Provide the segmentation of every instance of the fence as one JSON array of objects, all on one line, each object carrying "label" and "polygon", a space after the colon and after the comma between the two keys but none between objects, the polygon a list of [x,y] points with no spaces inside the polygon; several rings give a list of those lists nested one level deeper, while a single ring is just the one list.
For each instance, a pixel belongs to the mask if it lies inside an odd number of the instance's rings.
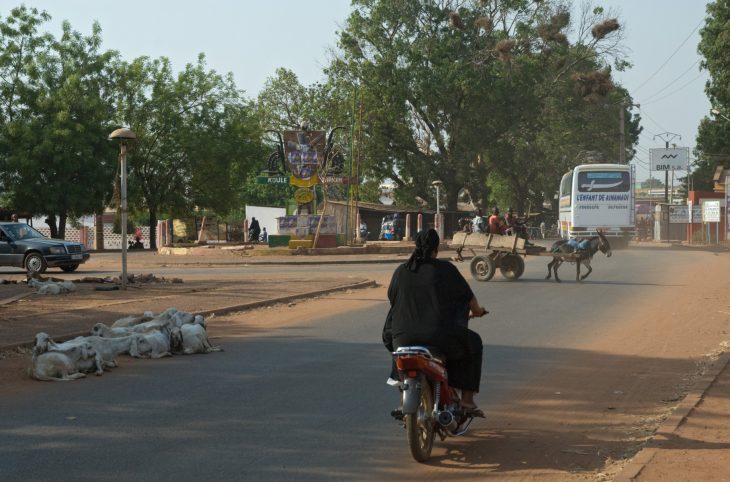
[{"label": "fence", "polygon": [[[103,231],[103,246],[97,246],[95,227],[84,226],[78,228],[67,226],[65,233],[65,240],[71,242],[79,242],[85,245],[89,249],[121,249],[122,235],[118,233],[113,233],[113,224],[104,224]],[[146,249],[150,248],[149,227],[141,227],[142,237],[141,241]],[[50,228],[46,226],[41,226],[34,228],[44,235],[50,238]],[[134,235],[130,233],[127,237],[127,242],[134,241]]]}]

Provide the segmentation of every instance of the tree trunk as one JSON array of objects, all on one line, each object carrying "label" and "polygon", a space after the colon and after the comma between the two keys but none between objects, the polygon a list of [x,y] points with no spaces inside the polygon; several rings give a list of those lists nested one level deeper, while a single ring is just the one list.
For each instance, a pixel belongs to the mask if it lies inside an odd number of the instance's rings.
[{"label": "tree trunk", "polygon": [[50,230],[50,234],[51,238],[58,238],[58,232],[56,224],[56,218],[55,214],[49,214],[45,220],[45,223],[49,226]]},{"label": "tree trunk", "polygon": [[104,250],[104,238],[103,219],[103,215],[96,215],[95,228],[95,250]]},{"label": "tree trunk", "polygon": [[149,211],[149,225],[150,233],[149,237],[150,241],[150,250],[157,250],[156,242],[157,230],[156,231],[158,220],[156,214],[156,209],[151,208]]},{"label": "tree trunk", "polygon": [[446,210],[454,212],[458,210],[458,193],[461,187],[457,186],[445,186],[446,204]]},{"label": "tree trunk", "polygon": [[60,239],[65,239],[65,233],[67,217],[67,214],[68,213],[64,212],[59,215],[58,237]]}]

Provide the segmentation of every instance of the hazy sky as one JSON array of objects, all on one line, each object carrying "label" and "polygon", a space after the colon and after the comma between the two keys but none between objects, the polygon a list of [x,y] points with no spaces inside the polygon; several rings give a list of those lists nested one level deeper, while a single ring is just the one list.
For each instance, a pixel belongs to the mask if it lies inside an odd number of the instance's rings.
[{"label": "hazy sky", "polygon": [[[68,19],[75,29],[88,33],[95,19],[102,25],[105,48],[118,49],[126,60],[142,55],[169,57],[177,69],[194,60],[199,52],[205,52],[210,67],[220,72],[233,72],[238,86],[254,97],[278,66],[295,71],[304,85],[321,79],[323,66],[327,63],[329,47],[335,46],[337,32],[350,11],[350,0],[228,0],[127,0],[123,2],[104,0],[25,0],[25,5],[47,10],[54,18],[48,29],[58,34],[62,19]],[[703,91],[708,74],[699,72],[697,46],[705,12],[705,0],[603,0],[596,3],[615,10],[626,29],[625,43],[633,69],[615,75],[630,91],[642,114],[644,131],[640,139],[637,169],[640,179],[648,177],[648,148],[664,146],[664,142],[654,136],[668,131],[682,136],[672,141],[679,146],[694,147],[697,125],[702,117],[709,114],[710,106]],[[0,0],[0,15],[5,16],[10,8],[21,3],[10,0]]]}]

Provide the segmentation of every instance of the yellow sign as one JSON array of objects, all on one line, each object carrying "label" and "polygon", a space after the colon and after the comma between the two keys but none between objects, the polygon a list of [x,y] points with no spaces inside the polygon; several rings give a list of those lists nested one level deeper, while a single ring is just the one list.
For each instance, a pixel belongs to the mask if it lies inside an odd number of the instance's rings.
[{"label": "yellow sign", "polygon": [[294,198],[298,204],[305,204],[309,203],[313,201],[313,194],[311,190],[306,188],[300,188],[294,193]]},{"label": "yellow sign", "polygon": [[301,179],[295,176],[290,176],[290,184],[294,186],[301,187],[311,187],[319,183],[318,175],[314,175],[307,179]]}]

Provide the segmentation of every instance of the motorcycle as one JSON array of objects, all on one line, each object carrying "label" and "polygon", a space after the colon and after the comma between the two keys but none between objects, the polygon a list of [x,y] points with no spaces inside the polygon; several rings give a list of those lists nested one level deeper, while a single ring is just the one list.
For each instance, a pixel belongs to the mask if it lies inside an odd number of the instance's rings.
[{"label": "motorcycle", "polygon": [[406,346],[398,348],[393,354],[400,379],[398,383],[402,399],[402,407],[391,412],[395,419],[404,423],[408,444],[412,455],[417,462],[426,462],[429,458],[432,450],[435,433],[443,441],[448,437],[454,437],[464,435],[475,417],[485,417],[479,409],[465,409],[461,407],[457,393],[448,383],[448,375],[443,358],[434,348],[419,346]]}]

